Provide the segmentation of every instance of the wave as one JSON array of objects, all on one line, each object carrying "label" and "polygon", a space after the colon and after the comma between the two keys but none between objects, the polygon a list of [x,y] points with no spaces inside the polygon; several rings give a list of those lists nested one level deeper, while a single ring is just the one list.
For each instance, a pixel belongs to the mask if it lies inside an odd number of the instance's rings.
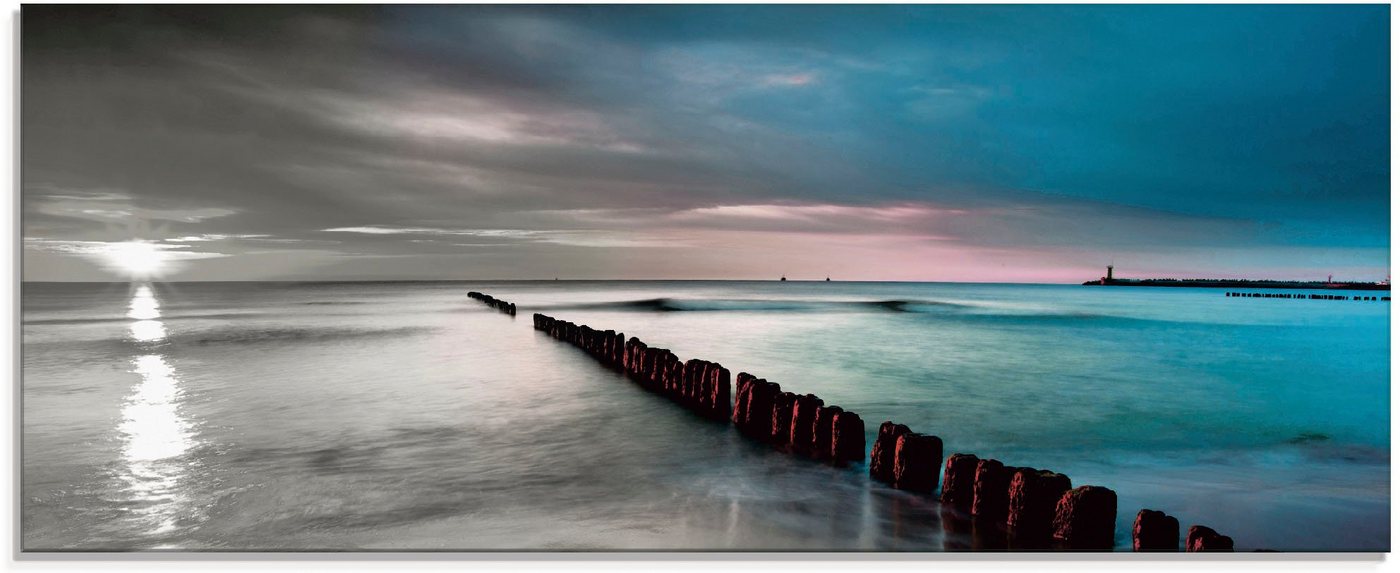
[{"label": "wave", "polygon": [[183,332],[177,331],[163,339],[148,341],[133,341],[127,335],[83,339],[70,336],[45,340],[24,339],[26,349],[62,348],[74,356],[93,356],[101,358],[116,354],[123,355],[129,353],[133,347],[150,350],[154,349],[227,345],[288,344],[308,343],[315,344],[347,340],[413,336],[436,331],[435,327],[416,326],[408,327],[374,329],[352,328],[278,328],[220,329],[212,328]]},{"label": "wave", "polygon": [[611,310],[665,312],[721,312],[725,311],[822,312],[842,311],[846,312],[877,311],[900,312],[934,312],[958,309],[974,309],[973,305],[943,301],[921,300],[892,300],[870,301],[776,299],[697,299],[652,298],[632,300],[532,306],[530,310]]},{"label": "wave", "polygon": [[527,311],[583,310],[633,312],[739,312],[824,313],[896,313],[913,317],[922,316],[928,319],[998,324],[1050,324],[1068,326],[1128,326],[1141,323],[1176,322],[1162,319],[1120,316],[1088,312],[923,299],[854,300],[750,299],[701,299],[649,298],[631,300],[559,304],[528,307]]},{"label": "wave", "polygon": [[869,305],[884,310],[894,312],[908,312],[917,313],[940,312],[962,309],[976,309],[975,305],[942,301],[918,300],[884,300],[880,301],[871,301],[860,304]]},{"label": "wave", "polygon": [[827,301],[740,299],[693,299],[653,298],[635,300],[532,306],[530,310],[609,310],[667,312],[711,312],[734,311],[811,311],[832,310],[844,303]]},{"label": "wave", "polygon": [[402,327],[386,329],[326,328],[318,329],[294,328],[275,328],[231,331],[215,333],[192,333],[188,335],[172,337],[171,342],[175,344],[192,344],[199,345],[222,344],[248,344],[298,342],[321,342],[332,340],[415,335],[435,330],[429,327]]},{"label": "wave", "polygon": [[1024,312],[1013,312],[969,313],[949,316],[948,319],[992,325],[1021,326],[1038,326],[1072,328],[1129,328],[1153,325],[1176,325],[1184,327],[1193,327],[1205,324],[1189,321],[1080,312]]},{"label": "wave", "polygon": [[[72,318],[23,320],[22,325],[68,325],[114,323],[129,323],[135,319],[127,317],[99,317],[97,318]],[[259,316],[264,313],[248,313],[223,313],[176,315],[161,316],[158,320],[169,321],[203,319],[225,319],[246,318]]]}]

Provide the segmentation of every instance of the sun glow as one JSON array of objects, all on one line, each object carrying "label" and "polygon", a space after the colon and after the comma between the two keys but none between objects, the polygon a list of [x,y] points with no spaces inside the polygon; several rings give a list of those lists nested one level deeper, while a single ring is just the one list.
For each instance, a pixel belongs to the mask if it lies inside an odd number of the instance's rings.
[{"label": "sun glow", "polygon": [[112,244],[102,254],[109,268],[122,273],[133,279],[144,279],[158,277],[165,271],[169,262],[169,258],[165,252],[152,242],[138,240]]}]

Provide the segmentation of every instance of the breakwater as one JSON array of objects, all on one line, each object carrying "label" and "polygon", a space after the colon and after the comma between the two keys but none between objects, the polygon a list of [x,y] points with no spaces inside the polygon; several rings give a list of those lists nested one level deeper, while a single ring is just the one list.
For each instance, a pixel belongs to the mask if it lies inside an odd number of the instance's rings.
[{"label": "breakwater", "polygon": [[1347,300],[1358,301],[1390,301],[1390,296],[1373,296],[1351,295],[1353,296],[1341,295],[1307,294],[1295,293],[1260,293],[1226,292],[1226,297],[1258,298],[1281,299],[1314,300],[1339,300],[1343,301]]},{"label": "breakwater", "polygon": [[476,291],[470,291],[468,296],[502,312],[502,313],[514,316],[516,315],[516,305]]},{"label": "breakwater", "polygon": [[1390,283],[1362,282],[1299,281],[1267,280],[1205,279],[1117,279],[1109,277],[1083,282],[1083,286],[1159,287],[1178,288],[1234,288],[1257,289],[1306,289],[1368,291],[1390,290]]},{"label": "breakwater", "polygon": [[534,328],[554,338],[579,348],[606,366],[624,373],[643,388],[666,396],[689,410],[708,418],[719,421],[727,420],[731,407],[729,370],[716,363],[695,359],[683,361],[667,349],[650,347],[636,338],[626,339],[623,333],[610,330],[596,330],[590,327],[552,318],[538,313],[533,315]]},{"label": "breakwater", "polygon": [[[1115,491],[1095,484],[1073,487],[1069,476],[1049,470],[1009,465],[967,453],[954,453],[944,458],[944,443],[937,435],[914,431],[905,425],[886,420],[879,426],[869,452],[868,470],[871,478],[903,491],[936,497],[942,504],[945,529],[970,533],[976,550],[1035,550],[1110,551],[1114,548],[1118,502]],[[742,435],[785,453],[841,465],[865,462],[866,428],[859,414],[826,403],[818,396],[784,391],[780,385],[746,372],[738,372],[730,402],[730,370],[716,363],[695,359],[683,360],[667,349],[652,346],[614,330],[601,330],[536,313],[532,316],[535,329],[584,351],[604,365],[621,372],[644,389],[661,394],[707,419],[730,422]],[[1139,512],[1131,530],[1134,551],[1179,551],[1182,545],[1178,519],[1146,508]],[[1203,526],[1191,526],[1186,541],[1186,551],[1233,551],[1233,540]]]}]

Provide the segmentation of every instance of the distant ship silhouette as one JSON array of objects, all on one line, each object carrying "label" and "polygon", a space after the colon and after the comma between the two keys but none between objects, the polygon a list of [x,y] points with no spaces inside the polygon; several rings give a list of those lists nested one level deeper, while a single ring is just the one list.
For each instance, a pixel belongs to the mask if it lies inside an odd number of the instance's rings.
[{"label": "distant ship silhouette", "polygon": [[780,282],[784,282],[788,280],[787,279],[784,274],[780,279]]}]

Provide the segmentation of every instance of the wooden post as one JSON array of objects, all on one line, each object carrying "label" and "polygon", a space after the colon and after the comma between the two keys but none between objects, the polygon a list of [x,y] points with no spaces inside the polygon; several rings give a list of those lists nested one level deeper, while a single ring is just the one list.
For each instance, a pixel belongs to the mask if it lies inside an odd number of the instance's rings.
[{"label": "wooden post", "polygon": [[1048,547],[1052,532],[1052,524],[1057,504],[1064,492],[1070,489],[1071,483],[1067,476],[1047,470],[1037,470],[1030,468],[1017,468],[1013,473],[1009,490],[1007,529],[1013,544],[1022,548],[1037,549]]},{"label": "wooden post", "polygon": [[1113,550],[1117,507],[1116,493],[1108,488],[1089,485],[1076,488],[1065,492],[1058,501],[1053,522],[1053,537],[1064,549],[1084,551],[1109,551]]},{"label": "wooden post", "polygon": [[837,415],[844,411],[840,406],[826,406],[818,409],[811,432],[813,437],[810,446],[810,455],[816,459],[828,460],[833,459],[833,438],[834,422]]},{"label": "wooden post", "polygon": [[1221,535],[1211,528],[1199,525],[1193,525],[1188,530],[1186,541],[1186,552],[1234,552],[1233,538]]},{"label": "wooden post", "polygon": [[823,401],[814,395],[808,394],[798,397],[793,407],[789,438],[788,443],[796,454],[809,454],[813,440],[812,434],[818,412],[823,407]]},{"label": "wooden post", "polygon": [[979,458],[975,455],[957,453],[948,457],[945,465],[940,498],[941,502],[955,509],[959,512],[970,515],[973,500],[975,479]]},{"label": "wooden post", "polygon": [[943,445],[941,439],[935,436],[910,432],[899,436],[896,441],[894,460],[894,475],[893,486],[898,489],[923,493],[931,493],[938,487],[939,471],[941,466]]},{"label": "wooden post", "polygon": [[889,421],[884,421],[878,431],[876,439],[871,449],[869,471],[872,478],[888,483],[894,481],[894,454],[898,437],[911,431],[907,426]]},{"label": "wooden post", "polygon": [[863,461],[865,454],[865,427],[863,421],[859,415],[853,412],[844,411],[839,413],[833,421],[833,445],[832,457],[838,464]]},{"label": "wooden post", "polygon": [[1132,531],[1133,541],[1133,550],[1137,552],[1174,552],[1179,550],[1180,540],[1180,525],[1177,519],[1160,511],[1144,509],[1137,514]]}]

